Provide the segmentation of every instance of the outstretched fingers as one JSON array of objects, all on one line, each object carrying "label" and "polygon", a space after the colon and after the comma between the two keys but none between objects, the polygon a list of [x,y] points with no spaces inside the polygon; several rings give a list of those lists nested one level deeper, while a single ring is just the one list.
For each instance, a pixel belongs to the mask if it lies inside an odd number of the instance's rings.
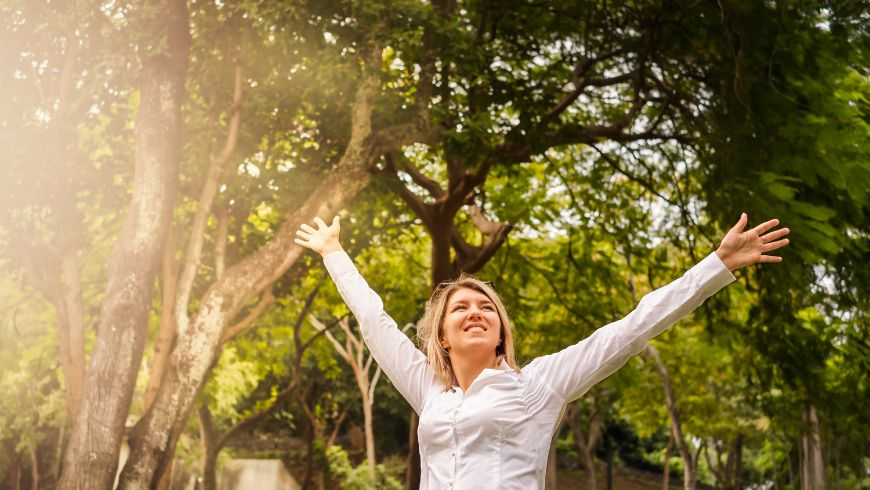
[{"label": "outstretched fingers", "polygon": [[765,255],[761,255],[759,261],[759,262],[766,263],[775,263],[782,262],[783,258],[779,256]]},{"label": "outstretched fingers", "polygon": [[740,218],[736,224],[732,228],[729,232],[738,233],[736,234],[742,233],[748,222],[748,216],[746,213],[742,213]]},{"label": "outstretched fingers", "polygon": [[299,245],[312,250],[323,256],[329,253],[342,250],[342,248],[338,240],[339,234],[338,218],[333,218],[332,225],[328,225],[319,217],[313,217],[314,226],[303,222],[296,231],[296,235],[293,241]]},{"label": "outstretched fingers", "polygon": [[765,243],[774,241],[785,236],[789,234],[790,230],[789,228],[780,228],[782,229],[775,230],[760,237]]},{"label": "outstretched fingers", "polygon": [[767,221],[758,225],[754,228],[752,230],[760,236],[762,235],[779,224],[779,219],[773,219],[768,221]]},{"label": "outstretched fingers", "polygon": [[762,249],[763,252],[767,252],[778,249],[785,246],[789,244],[789,239],[783,239],[763,244]]},{"label": "outstretched fingers", "polygon": [[294,239],[294,242],[299,245],[311,249],[312,247],[311,241],[313,235],[300,229],[296,231],[297,238]]},{"label": "outstretched fingers", "polygon": [[296,245],[300,245],[306,248],[311,248],[311,240],[307,238],[294,238],[293,241]]}]

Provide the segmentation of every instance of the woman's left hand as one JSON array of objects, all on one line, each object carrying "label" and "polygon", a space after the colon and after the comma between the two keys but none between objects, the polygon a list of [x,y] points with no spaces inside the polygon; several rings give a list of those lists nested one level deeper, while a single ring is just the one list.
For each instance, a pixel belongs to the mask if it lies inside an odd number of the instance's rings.
[{"label": "woman's left hand", "polygon": [[743,231],[748,223],[748,215],[744,212],[735,226],[726,234],[715,253],[730,271],[760,262],[782,262],[782,257],[763,254],[787,246],[790,240],[782,238],[791,231],[787,228],[781,228],[770,231],[779,225],[779,219],[769,220],[747,231]]}]

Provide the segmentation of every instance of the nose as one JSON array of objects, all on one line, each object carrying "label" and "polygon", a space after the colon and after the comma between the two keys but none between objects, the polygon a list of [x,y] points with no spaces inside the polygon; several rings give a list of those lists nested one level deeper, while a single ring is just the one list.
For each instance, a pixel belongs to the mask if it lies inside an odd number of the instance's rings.
[{"label": "nose", "polygon": [[481,312],[480,308],[475,305],[471,305],[468,310],[468,316],[471,318],[481,318]]}]

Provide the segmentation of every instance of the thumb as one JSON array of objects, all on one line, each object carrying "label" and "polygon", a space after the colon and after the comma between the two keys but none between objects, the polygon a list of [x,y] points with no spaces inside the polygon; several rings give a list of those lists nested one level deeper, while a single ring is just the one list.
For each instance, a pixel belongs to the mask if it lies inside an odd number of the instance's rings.
[{"label": "thumb", "polygon": [[331,226],[332,227],[339,227],[339,223],[340,219],[339,216],[336,215],[333,219]]},{"label": "thumb", "polygon": [[741,216],[737,223],[733,226],[730,232],[741,233],[745,228],[748,222],[748,216],[744,211]]}]

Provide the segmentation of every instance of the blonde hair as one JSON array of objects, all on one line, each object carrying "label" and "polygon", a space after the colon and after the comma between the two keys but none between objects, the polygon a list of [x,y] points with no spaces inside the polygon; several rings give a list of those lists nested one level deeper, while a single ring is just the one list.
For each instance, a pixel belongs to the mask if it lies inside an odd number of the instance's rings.
[{"label": "blonde hair", "polygon": [[497,293],[490,285],[470,275],[463,273],[458,279],[441,283],[435,290],[426,305],[424,313],[417,325],[417,334],[421,349],[426,356],[428,362],[435,372],[437,379],[449,388],[455,384],[456,380],[448,353],[441,343],[443,336],[443,322],[446,312],[448,302],[452,294],[461,289],[470,289],[482,293],[494,304],[500,320],[500,342],[496,349],[497,363],[503,360],[516,372],[520,372],[516,362],[512,333],[512,327],[505,308]]}]

